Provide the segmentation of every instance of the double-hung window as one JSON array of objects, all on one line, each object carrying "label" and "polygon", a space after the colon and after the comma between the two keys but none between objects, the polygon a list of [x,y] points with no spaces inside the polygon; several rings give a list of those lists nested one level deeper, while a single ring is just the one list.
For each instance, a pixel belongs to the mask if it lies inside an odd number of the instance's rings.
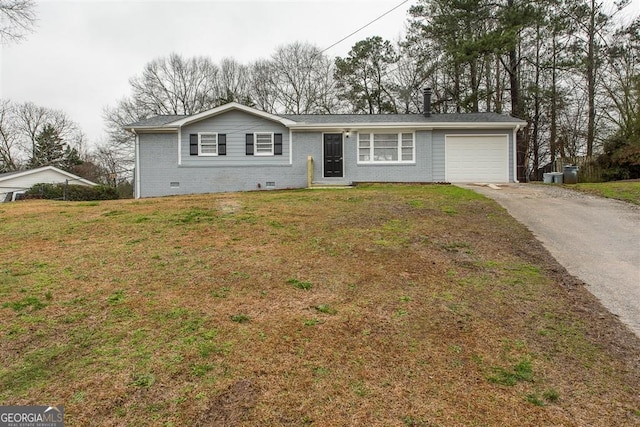
[{"label": "double-hung window", "polygon": [[358,163],[411,163],[415,162],[415,150],[414,133],[368,132],[359,132],[358,137]]},{"label": "double-hung window", "polygon": [[265,155],[269,156],[274,155],[274,142],[273,133],[254,133],[254,144],[255,150],[254,155],[258,156]]},{"label": "double-hung window", "polygon": [[198,142],[199,148],[198,154],[202,156],[218,156],[218,137],[217,133],[200,133]]},{"label": "double-hung window", "polygon": [[189,154],[192,156],[226,156],[226,134],[211,132],[201,132],[203,133],[191,134],[189,136]]},{"label": "double-hung window", "polygon": [[283,138],[281,133],[262,132],[246,133],[246,155],[259,156],[266,156],[283,155]]}]

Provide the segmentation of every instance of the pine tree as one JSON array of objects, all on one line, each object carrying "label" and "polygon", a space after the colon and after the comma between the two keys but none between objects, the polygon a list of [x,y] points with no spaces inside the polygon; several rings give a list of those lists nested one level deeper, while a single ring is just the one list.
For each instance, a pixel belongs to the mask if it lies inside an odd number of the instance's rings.
[{"label": "pine tree", "polygon": [[31,159],[28,164],[32,167],[38,167],[50,165],[54,165],[60,161],[64,154],[65,146],[57,130],[50,124],[46,124],[41,131],[35,138],[35,142]]},{"label": "pine tree", "polygon": [[29,161],[29,166],[33,168],[44,166],[55,166],[65,170],[69,170],[74,166],[82,163],[77,149],[71,147],[65,143],[58,130],[50,124],[46,124],[40,133],[35,137],[35,143],[31,159]]}]

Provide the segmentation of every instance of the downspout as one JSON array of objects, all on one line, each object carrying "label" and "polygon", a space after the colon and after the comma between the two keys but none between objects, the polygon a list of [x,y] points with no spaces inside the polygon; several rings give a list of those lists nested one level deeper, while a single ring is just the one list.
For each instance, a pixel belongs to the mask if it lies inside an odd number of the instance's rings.
[{"label": "downspout", "polygon": [[517,133],[520,129],[520,125],[516,125],[513,132],[513,139],[512,143],[513,151],[513,171],[514,183],[519,183],[518,177],[517,174]]},{"label": "downspout", "polygon": [[140,159],[139,140],[139,136],[135,130],[136,129],[131,129],[135,136],[135,152],[134,175],[134,198],[138,200],[141,196],[140,191]]},{"label": "downspout", "polygon": [[178,141],[177,145],[178,153],[178,166],[181,166],[182,164],[181,145],[182,147],[181,138],[181,126],[179,126],[178,129]]},{"label": "downspout", "polygon": [[293,136],[292,138],[293,133],[291,129],[289,129],[289,164],[292,165],[293,165]]}]

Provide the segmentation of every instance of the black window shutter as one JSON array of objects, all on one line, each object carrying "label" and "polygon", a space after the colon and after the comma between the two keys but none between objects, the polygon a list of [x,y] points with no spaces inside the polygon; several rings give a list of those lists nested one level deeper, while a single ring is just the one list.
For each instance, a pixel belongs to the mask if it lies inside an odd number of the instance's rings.
[{"label": "black window shutter", "polygon": [[226,134],[218,134],[218,155],[226,155]]},{"label": "black window shutter", "polygon": [[246,134],[246,155],[253,155],[254,153],[254,135],[252,134]]},{"label": "black window shutter", "polygon": [[274,155],[281,155],[283,154],[282,135],[283,134],[278,133],[274,135]]},{"label": "black window shutter", "polygon": [[198,154],[198,135],[196,134],[190,134],[190,155],[194,155],[197,156]]}]

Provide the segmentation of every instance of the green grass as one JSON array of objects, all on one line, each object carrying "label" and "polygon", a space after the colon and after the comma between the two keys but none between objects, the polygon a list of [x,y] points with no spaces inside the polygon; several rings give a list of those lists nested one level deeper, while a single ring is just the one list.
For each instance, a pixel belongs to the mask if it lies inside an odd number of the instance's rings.
[{"label": "green grass", "polygon": [[291,278],[287,280],[287,284],[288,283],[292,284],[295,288],[303,290],[308,290],[312,289],[313,285],[311,282],[307,281],[301,281],[297,279],[293,278]]},{"label": "green grass", "polygon": [[488,380],[492,383],[508,386],[513,386],[522,381],[533,381],[533,373],[531,361],[525,359],[520,361],[511,368],[496,367],[492,367],[492,374],[488,376]]},{"label": "green grass", "polygon": [[620,200],[638,205],[640,205],[640,181],[626,181],[624,182],[587,183],[580,183],[568,186],[566,187],[579,191],[604,197]]}]

